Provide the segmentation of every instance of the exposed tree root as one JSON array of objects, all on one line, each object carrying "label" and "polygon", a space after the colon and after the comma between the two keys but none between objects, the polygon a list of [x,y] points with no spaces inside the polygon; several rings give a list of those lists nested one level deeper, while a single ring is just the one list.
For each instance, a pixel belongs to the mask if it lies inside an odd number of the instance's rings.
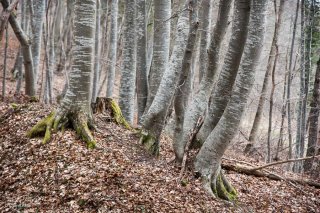
[{"label": "exposed tree root", "polygon": [[139,143],[140,143],[144,146],[148,153],[150,153],[152,155],[158,156],[159,154],[159,140],[150,133],[143,130],[141,130],[140,134],[140,138]]},{"label": "exposed tree root", "polygon": [[204,189],[212,196],[215,197],[232,202],[235,202],[237,199],[237,192],[234,188],[226,178],[222,171],[221,172],[221,168],[217,173],[210,178],[202,176],[202,180]]},{"label": "exposed tree root", "polygon": [[45,135],[43,141],[44,144],[50,141],[51,137],[52,131],[56,131],[59,129],[63,130],[65,126],[69,121],[73,127],[76,131],[78,136],[87,144],[88,148],[95,148],[96,142],[93,137],[89,129],[88,125],[91,125],[91,121],[86,114],[82,112],[74,113],[65,113],[63,112],[57,113],[53,111],[48,116],[41,120],[31,129],[27,132],[27,136],[31,138]]}]

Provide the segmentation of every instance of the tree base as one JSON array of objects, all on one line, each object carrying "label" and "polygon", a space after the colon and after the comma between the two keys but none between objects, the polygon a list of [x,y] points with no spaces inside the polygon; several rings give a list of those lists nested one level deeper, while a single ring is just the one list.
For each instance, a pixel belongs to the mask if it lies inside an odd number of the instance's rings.
[{"label": "tree base", "polygon": [[92,126],[91,122],[87,115],[81,112],[77,113],[57,113],[53,111],[48,116],[41,120],[33,127],[27,133],[28,137],[32,138],[40,136],[44,136],[43,141],[43,145],[50,141],[52,133],[52,130],[57,132],[59,128],[63,130],[68,123],[71,123],[77,134],[82,140],[86,142],[88,148],[92,149],[96,147],[96,142],[94,139],[88,126]]},{"label": "tree base", "polygon": [[140,133],[140,139],[139,141],[144,147],[147,151],[149,153],[152,155],[159,156],[159,143],[158,139],[151,134],[142,130]]},{"label": "tree base", "polygon": [[205,190],[211,195],[218,198],[232,202],[235,202],[237,199],[237,192],[224,175],[221,170],[215,177],[213,175],[211,178],[203,177],[202,178],[203,185]]}]

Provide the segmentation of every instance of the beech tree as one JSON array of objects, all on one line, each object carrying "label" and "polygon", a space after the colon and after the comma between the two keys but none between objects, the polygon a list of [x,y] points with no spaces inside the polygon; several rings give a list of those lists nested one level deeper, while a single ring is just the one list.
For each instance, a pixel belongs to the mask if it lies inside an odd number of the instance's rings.
[{"label": "beech tree", "polygon": [[89,129],[93,124],[92,114],[90,105],[91,101],[91,93],[94,59],[93,55],[94,51],[95,38],[96,2],[95,0],[75,0],[74,5],[74,11],[75,15],[73,25],[73,39],[72,58],[69,85],[65,95],[61,103],[58,108],[45,118],[39,122],[28,132],[28,136],[33,137],[45,132],[44,143],[49,142],[52,129],[57,130],[66,124],[66,122],[71,122],[78,135],[86,142],[88,147],[91,148],[95,147],[96,143]]},{"label": "beech tree", "polygon": [[266,9],[268,1],[262,0],[253,0],[251,3],[250,21],[249,26],[248,36],[245,47],[242,60],[236,80],[232,90],[231,97],[221,118],[215,128],[209,135],[200,149],[195,161],[195,171],[201,175],[204,187],[210,194],[230,200],[234,199],[235,191],[226,179],[221,171],[221,159],[229,144],[236,133],[243,113],[245,108],[248,96],[254,83],[255,71],[261,54],[264,37]]}]

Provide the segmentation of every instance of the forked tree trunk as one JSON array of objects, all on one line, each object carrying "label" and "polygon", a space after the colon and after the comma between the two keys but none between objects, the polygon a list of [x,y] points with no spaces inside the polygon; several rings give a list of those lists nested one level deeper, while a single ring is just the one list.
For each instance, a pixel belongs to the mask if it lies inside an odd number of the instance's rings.
[{"label": "forked tree trunk", "polygon": [[170,27],[171,5],[171,0],[163,0],[161,1],[154,1],[154,24],[153,31],[154,29],[153,36],[154,34],[153,43],[153,53],[151,71],[150,69],[148,84],[149,82],[148,91],[148,96],[146,105],[145,114],[146,114],[153,101],[155,96],[157,92],[162,78],[169,61],[170,41]]},{"label": "forked tree trunk", "polygon": [[111,1],[111,5],[110,32],[110,40],[108,58],[108,65],[107,70],[108,74],[107,87],[107,93],[106,97],[110,98],[113,94],[114,83],[115,79],[115,73],[117,58],[117,52],[118,38],[117,40],[118,34],[118,20],[117,22],[118,16],[118,0],[113,0]]},{"label": "forked tree trunk", "polygon": [[[188,41],[185,52],[182,66],[182,70],[179,79],[178,85],[176,89],[175,94],[173,105],[175,114],[175,118],[174,141],[178,141],[180,138],[182,132],[183,124],[185,116],[185,110],[188,104],[189,98],[191,94],[192,72],[192,60],[195,56],[196,52],[196,48],[197,32],[199,24],[198,17],[198,7],[196,6],[194,7],[190,16],[190,26],[191,24]],[[197,5],[197,1],[194,1],[194,5]]]},{"label": "forked tree trunk", "polygon": [[238,70],[242,56],[247,36],[248,27],[250,11],[250,0],[244,1],[234,1],[234,16],[232,28],[232,35],[229,42],[228,50],[225,57],[223,66],[218,78],[216,87],[211,93],[209,104],[208,111],[203,124],[200,130],[196,136],[196,140],[198,144],[202,144],[210,133],[214,128],[220,119],[229,100],[230,95]]},{"label": "forked tree trunk", "polygon": [[[255,72],[261,54],[264,37],[266,9],[268,1],[262,0],[253,0],[251,6],[249,30],[244,52],[243,59],[239,69],[239,73],[232,91],[230,100],[225,110],[223,115],[215,128],[208,137],[201,148],[196,158],[195,165],[195,171],[201,175],[203,181],[204,187],[209,193],[229,200],[234,199],[235,192],[234,189],[229,190],[229,184],[227,184],[221,180],[221,159],[230,142],[236,133],[243,113],[246,105],[247,100],[254,82]],[[221,195],[220,188],[225,189]]]},{"label": "forked tree trunk", "polygon": [[[276,43],[279,37],[279,31],[281,24],[282,20],[282,16],[284,5],[285,0],[281,0],[280,3],[279,8],[279,12],[275,14],[275,20],[276,18],[273,37],[271,48],[269,54],[267,68],[264,78],[262,88],[259,99],[258,106],[255,116],[253,124],[251,130],[249,138],[249,142],[246,146],[244,152],[249,154],[252,150],[253,152],[253,147],[258,135],[261,123],[263,109],[264,109],[265,102],[267,94],[268,85],[270,80],[270,75],[272,71],[276,55]],[[277,9],[274,10],[277,11]]]},{"label": "forked tree trunk", "polygon": [[[36,84],[33,67],[32,53],[31,48],[30,42],[27,36],[23,30],[21,28],[14,15],[11,14],[9,18],[9,22],[16,36],[20,43],[22,50],[21,49],[24,60],[25,74],[25,80],[26,84],[25,89],[25,94],[29,96],[35,96],[36,94]],[[1,4],[5,10],[9,5],[8,0],[1,0]]]},{"label": "forked tree trunk", "polygon": [[[164,73],[160,83],[159,87],[150,107],[145,115],[143,116],[142,121],[143,128],[148,132],[141,136],[141,141],[145,146],[148,151],[154,154],[159,154],[159,139],[165,123],[168,110],[169,109],[173,99],[176,86],[181,72],[182,64],[183,59],[189,35],[189,18],[190,8],[193,8],[192,1],[189,0],[185,0],[184,6],[181,9],[182,13],[181,11],[178,21],[176,29],[176,37],[171,56]],[[155,55],[153,57],[155,60]]]},{"label": "forked tree trunk", "polygon": [[186,144],[193,136],[189,134],[194,130],[200,117],[203,116],[207,105],[208,99],[214,84],[215,78],[217,74],[217,70],[219,66],[219,55],[221,44],[227,29],[228,23],[228,18],[232,0],[224,0],[220,1],[219,10],[219,14],[218,18],[217,23],[214,30],[214,34],[211,41],[208,53],[208,63],[207,70],[200,84],[199,89],[197,93],[192,101],[186,110],[185,117],[183,123],[182,132],[179,138],[174,141],[174,148],[177,162],[181,162],[184,154]]},{"label": "forked tree trunk", "polygon": [[126,8],[125,15],[124,25],[123,40],[123,61],[121,73],[120,87],[119,96],[120,96],[119,101],[119,105],[126,120],[131,124],[133,124],[134,118],[135,93],[136,61],[136,32],[135,9],[136,5],[135,0],[131,0],[129,1],[125,1]]}]

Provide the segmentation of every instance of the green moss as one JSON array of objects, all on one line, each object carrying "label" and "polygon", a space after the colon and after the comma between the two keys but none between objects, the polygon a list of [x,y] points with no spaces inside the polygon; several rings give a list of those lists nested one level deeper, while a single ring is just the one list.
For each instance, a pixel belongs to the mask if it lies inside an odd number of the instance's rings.
[{"label": "green moss", "polygon": [[222,199],[227,200],[232,202],[237,200],[237,194],[236,190],[232,187],[232,189],[230,188],[231,186],[229,183],[227,187],[224,182],[221,174],[219,174],[216,181],[216,190],[213,189],[214,194],[218,197]]},{"label": "green moss", "polygon": [[15,110],[19,107],[19,105],[15,103],[11,103],[11,107]]},{"label": "green moss", "polygon": [[120,108],[117,103],[113,100],[110,101],[110,102],[112,110],[113,115],[115,120],[116,120],[117,124],[122,125],[126,128],[130,130],[132,129],[132,128],[128,122],[127,122],[123,116]]},{"label": "green moss", "polygon": [[140,142],[150,154],[157,156],[159,155],[159,144],[156,139],[152,134],[145,132],[142,131],[141,134],[140,138]]},{"label": "green moss", "polygon": [[49,141],[50,139],[52,123],[53,123],[55,115],[55,113],[53,110],[49,115],[41,120],[27,132],[27,136],[30,138],[32,138],[45,135],[45,137],[43,142],[45,143]]},{"label": "green moss", "polygon": [[31,96],[30,98],[30,102],[39,102],[39,99],[35,96]]}]

